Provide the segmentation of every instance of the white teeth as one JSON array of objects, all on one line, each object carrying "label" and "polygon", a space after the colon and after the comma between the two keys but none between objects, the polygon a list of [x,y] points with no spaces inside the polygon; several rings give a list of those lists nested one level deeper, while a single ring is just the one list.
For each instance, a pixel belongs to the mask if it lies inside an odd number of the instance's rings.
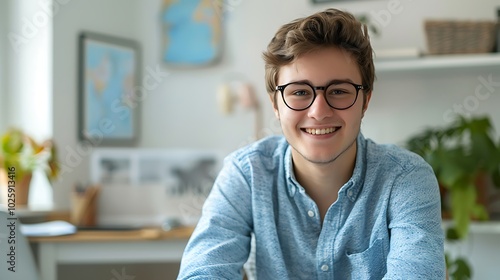
[{"label": "white teeth", "polygon": [[332,127],[332,128],[315,129],[307,128],[305,130],[307,133],[315,135],[322,135],[332,133],[338,129]]}]

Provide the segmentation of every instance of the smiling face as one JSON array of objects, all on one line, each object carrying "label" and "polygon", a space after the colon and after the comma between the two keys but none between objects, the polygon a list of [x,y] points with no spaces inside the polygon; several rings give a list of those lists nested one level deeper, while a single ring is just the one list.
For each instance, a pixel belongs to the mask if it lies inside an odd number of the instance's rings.
[{"label": "smiling face", "polygon": [[[325,99],[323,90],[316,90],[317,96],[312,105],[303,111],[294,111],[286,106],[279,91],[276,92],[274,108],[276,116],[280,121],[284,135],[292,147],[292,155],[294,164],[299,166],[305,164],[326,164],[336,162],[351,162],[355,159],[356,151],[356,138],[360,130],[361,121],[369,101],[371,94],[365,95],[363,90],[359,91],[358,97],[352,107],[344,110],[334,109],[328,105]],[[347,81],[356,84],[362,84],[362,78],[355,59],[352,55],[337,48],[323,48],[300,56],[293,62],[280,68],[277,81],[277,85],[284,85],[291,82],[307,82],[315,87],[325,86],[335,80]]]}]

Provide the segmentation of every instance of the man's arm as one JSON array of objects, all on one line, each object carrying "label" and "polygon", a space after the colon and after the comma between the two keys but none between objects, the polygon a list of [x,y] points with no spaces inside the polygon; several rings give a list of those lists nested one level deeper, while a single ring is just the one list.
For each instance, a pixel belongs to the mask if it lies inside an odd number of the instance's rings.
[{"label": "man's arm", "polygon": [[251,194],[249,183],[245,179],[241,170],[233,161],[227,160],[215,182],[214,186],[203,207],[202,216],[185,250],[178,279],[241,279],[243,265],[247,260],[250,249],[250,235],[252,228],[252,217]]},{"label": "man's arm", "polygon": [[397,179],[391,193],[389,211],[389,228],[391,237],[389,253],[387,263],[387,273],[384,279],[445,279],[444,240],[444,236],[441,224],[441,212],[439,188],[434,174],[429,165],[419,165],[414,169]]}]

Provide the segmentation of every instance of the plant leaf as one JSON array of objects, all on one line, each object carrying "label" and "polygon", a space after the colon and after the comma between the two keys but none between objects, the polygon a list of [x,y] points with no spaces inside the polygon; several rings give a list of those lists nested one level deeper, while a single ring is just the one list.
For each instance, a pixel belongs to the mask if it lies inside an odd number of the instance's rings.
[{"label": "plant leaf", "polygon": [[492,180],[495,187],[500,188],[500,166],[497,166],[497,168],[493,170],[492,175]]},{"label": "plant leaf", "polygon": [[450,241],[456,241],[460,240],[460,237],[455,227],[451,227],[446,230],[446,239]]},{"label": "plant leaf", "polygon": [[471,279],[472,273],[472,271],[468,263],[465,259],[461,258],[457,258],[456,260],[452,262],[452,266],[450,267],[454,268],[452,272],[450,274],[454,280],[466,280]]},{"label": "plant leaf", "polygon": [[470,222],[470,216],[474,208],[477,195],[474,185],[466,184],[461,185],[455,185],[451,193],[451,202],[452,216],[457,233],[460,238],[464,238],[467,236]]}]

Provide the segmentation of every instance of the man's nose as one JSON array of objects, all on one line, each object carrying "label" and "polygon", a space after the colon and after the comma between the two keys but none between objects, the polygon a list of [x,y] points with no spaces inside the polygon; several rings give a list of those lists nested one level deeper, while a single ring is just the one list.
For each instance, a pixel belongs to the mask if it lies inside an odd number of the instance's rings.
[{"label": "man's nose", "polygon": [[323,118],[330,117],[334,114],[333,109],[327,102],[324,93],[324,91],[317,91],[316,94],[316,98],[308,109],[308,116],[314,118],[318,120],[322,120]]}]

